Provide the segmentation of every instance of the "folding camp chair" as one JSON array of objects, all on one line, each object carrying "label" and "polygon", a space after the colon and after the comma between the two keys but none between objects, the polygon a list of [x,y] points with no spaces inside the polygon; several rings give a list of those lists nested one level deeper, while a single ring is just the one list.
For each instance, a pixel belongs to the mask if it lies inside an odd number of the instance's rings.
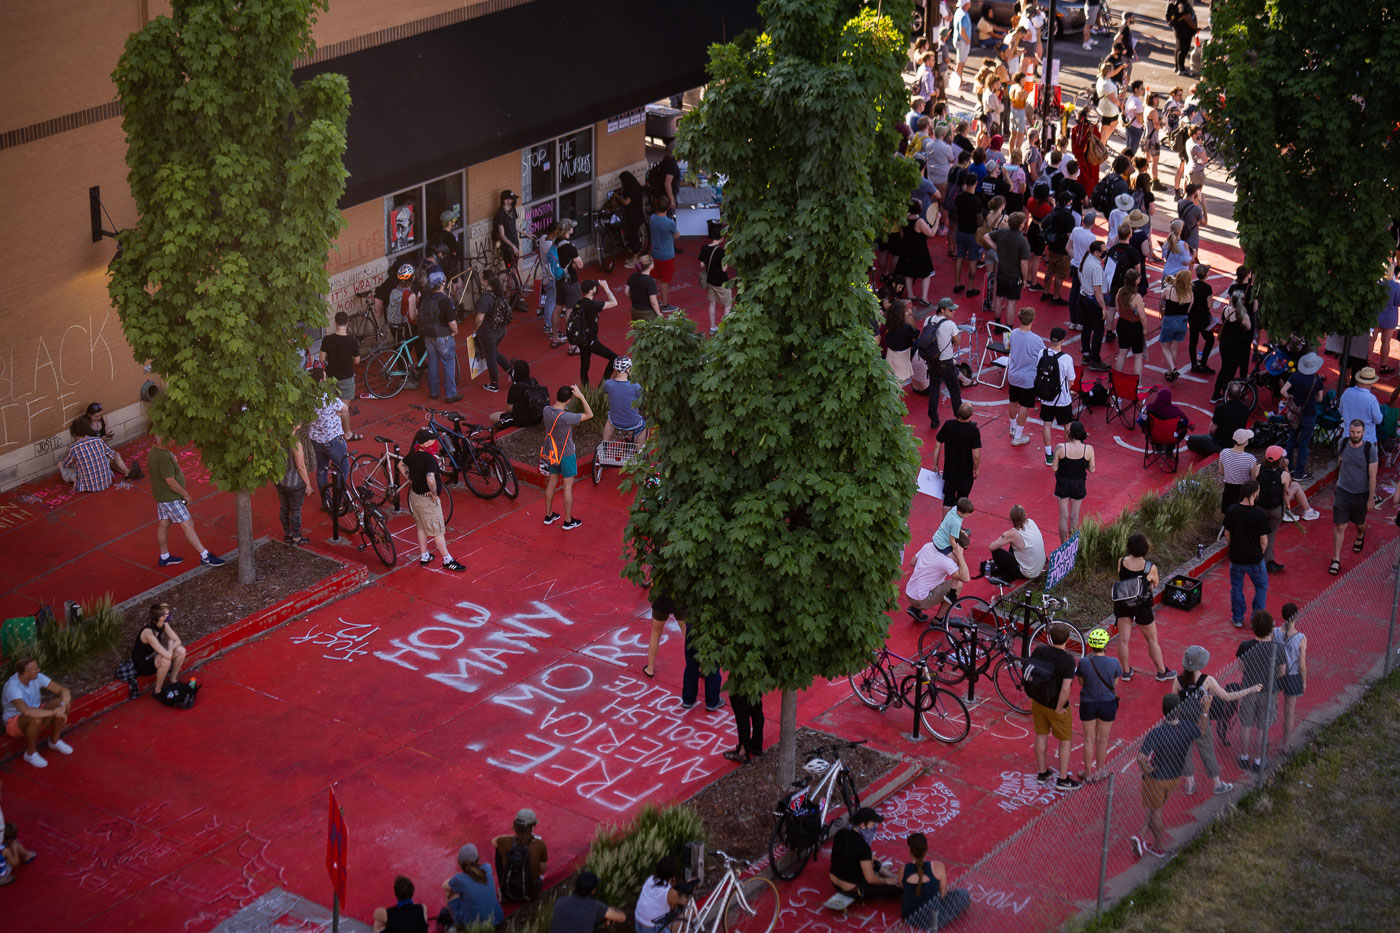
[{"label": "folding camp chair", "polygon": [[1145,443],[1143,466],[1144,470],[1154,462],[1161,462],[1165,471],[1173,473],[1177,472],[1179,463],[1179,450],[1182,439],[1179,418],[1160,419],[1148,413],[1143,430]]},{"label": "folding camp chair", "polygon": [[1116,419],[1120,420],[1125,428],[1136,430],[1137,422],[1148,394],[1140,389],[1138,375],[1111,370],[1108,405],[1105,421],[1110,424]]},{"label": "folding camp chair", "polygon": [[[1009,355],[1009,339],[1010,329],[996,322],[986,322],[986,337],[975,377],[977,383],[999,389],[1005,385],[1008,377]],[[982,376],[990,369],[988,379]],[[999,376],[998,381],[992,381],[992,376]]]}]

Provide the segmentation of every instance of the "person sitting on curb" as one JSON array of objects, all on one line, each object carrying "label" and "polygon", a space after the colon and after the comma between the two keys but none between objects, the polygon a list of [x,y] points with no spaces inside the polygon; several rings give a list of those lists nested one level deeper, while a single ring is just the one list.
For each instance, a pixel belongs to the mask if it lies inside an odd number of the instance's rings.
[{"label": "person sitting on curb", "polygon": [[592,933],[599,922],[620,923],[626,920],[626,913],[594,898],[601,881],[593,871],[584,870],[577,877],[572,894],[560,897],[555,903],[549,933]]},{"label": "person sitting on curb", "polygon": [[491,868],[480,864],[478,849],[473,843],[467,843],[460,847],[457,857],[459,872],[441,885],[448,902],[437,918],[440,926],[454,925],[459,929],[471,928],[478,924],[500,925],[504,920],[504,912],[498,900]]},{"label": "person sitting on curb", "polygon": [[394,880],[393,887],[396,905],[386,908],[376,908],[373,913],[373,933],[383,933],[387,931],[394,933],[428,933],[428,919],[426,906],[412,900],[416,889],[410,878],[399,874]]},{"label": "person sitting on curb", "polygon": [[[31,657],[18,659],[14,673],[6,682],[3,689],[3,717],[8,737],[25,740],[26,746],[23,759],[34,768],[45,768],[49,762],[38,753],[37,744],[40,731],[47,725],[52,725],[48,746],[63,755],[71,755],[74,749],[61,738],[70,714],[72,697],[68,689],[40,672],[38,661]],[[54,695],[48,699],[42,699],[44,691]]]},{"label": "person sitting on curb", "polygon": [[689,894],[677,882],[682,881],[675,859],[669,856],[662,856],[657,862],[653,871],[643,883],[634,911],[634,922],[636,933],[666,933],[670,925],[665,922],[675,909],[689,902]]},{"label": "person sitting on curb", "polygon": [[[2,811],[0,814],[0,827],[3,827],[3,845],[0,845],[0,886],[7,885],[15,881],[15,867],[27,864],[36,858],[36,853],[26,847],[18,837],[18,830],[13,823],[5,821]],[[0,781],[0,789],[4,785]]]},{"label": "person sitting on curb", "polygon": [[829,878],[838,893],[853,899],[864,900],[903,897],[903,886],[892,867],[880,864],[874,857],[871,844],[883,819],[877,811],[869,807],[860,807],[852,814],[850,824],[837,832],[832,843]]},{"label": "person sitting on curb", "polygon": [[169,624],[170,606],[165,602],[150,606],[148,622],[139,632],[131,653],[131,659],[138,676],[156,676],[153,695],[159,699],[166,686],[167,676],[171,684],[178,683],[178,676],[186,658],[186,651],[180,639]]},{"label": "person sitting on curb", "polygon": [[538,897],[549,852],[544,841],[533,833],[538,820],[533,810],[522,808],[517,812],[512,825],[512,833],[499,835],[493,838],[492,843],[495,853],[496,870],[502,901],[527,902]]},{"label": "person sitting on curb", "polygon": [[1033,580],[1039,577],[1045,568],[1046,556],[1043,536],[1035,522],[1027,517],[1025,508],[1017,503],[1010,510],[1011,527],[990,544],[993,572],[999,578],[1012,581],[1019,580]]},{"label": "person sitting on curb", "polygon": [[911,860],[903,867],[902,878],[903,896],[900,917],[913,929],[942,930],[966,909],[972,901],[968,889],[950,889],[946,867],[942,861],[927,861],[928,843],[925,834],[916,832],[909,835],[906,840]]}]

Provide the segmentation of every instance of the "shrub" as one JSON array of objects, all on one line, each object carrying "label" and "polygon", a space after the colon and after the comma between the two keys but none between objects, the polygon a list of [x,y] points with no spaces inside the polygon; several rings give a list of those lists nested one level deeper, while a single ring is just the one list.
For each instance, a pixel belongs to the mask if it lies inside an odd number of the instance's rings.
[{"label": "shrub", "polygon": [[599,898],[610,904],[629,904],[634,901],[647,877],[651,874],[658,859],[666,855],[678,856],[686,842],[704,839],[704,826],[698,814],[688,806],[680,805],[663,809],[645,806],[627,829],[605,824],[599,828],[585,860],[585,867],[600,877]]},{"label": "shrub", "polygon": [[[606,421],[609,411],[609,401],[606,392],[599,386],[585,384],[580,386],[581,393],[586,398],[593,413],[594,420],[600,424]],[[581,413],[583,409],[578,399],[572,399],[568,406],[568,411]]]},{"label": "shrub", "polygon": [[1157,550],[1176,535],[1192,527],[1202,515],[1211,515],[1218,511],[1221,487],[1217,474],[1189,473],[1160,493],[1152,492],[1144,493],[1134,508],[1124,512],[1107,525],[1094,518],[1085,519],[1080,529],[1080,538],[1075,574],[1081,577],[1099,570],[1113,570],[1120,556],[1126,553],[1127,540],[1133,533],[1146,533]]},{"label": "shrub", "polygon": [[114,607],[112,593],[107,593],[90,605],[82,607],[82,622],[64,628],[55,623],[47,624],[38,634],[37,655],[41,668],[53,677],[72,669],[90,657],[106,653],[114,647],[123,633],[124,619]]}]

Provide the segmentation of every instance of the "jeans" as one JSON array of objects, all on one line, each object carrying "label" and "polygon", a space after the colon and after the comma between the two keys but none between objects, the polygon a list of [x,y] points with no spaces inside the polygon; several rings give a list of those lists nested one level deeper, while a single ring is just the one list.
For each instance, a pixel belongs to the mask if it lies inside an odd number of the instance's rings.
[{"label": "jeans", "polygon": [[1256,564],[1246,565],[1230,563],[1231,603],[1231,617],[1233,623],[1242,624],[1245,616],[1244,580],[1247,575],[1253,585],[1254,590],[1251,611],[1259,611],[1265,608],[1269,581],[1265,563],[1262,559]]},{"label": "jeans", "polygon": [[936,429],[940,423],[939,407],[941,400],[940,386],[946,386],[949,392],[951,409],[954,415],[961,404],[961,388],[957,375],[957,368],[954,360],[939,360],[935,366],[931,366],[929,370],[930,385],[927,406],[927,411],[931,426]]},{"label": "jeans", "polygon": [[[1188,318],[1189,344],[1189,350],[1193,364],[1205,365],[1216,342],[1214,333],[1210,330],[1211,324],[1209,320],[1199,323]],[[1203,350],[1198,358],[1196,351],[1198,337],[1203,339]]]},{"label": "jeans", "polygon": [[1068,299],[1069,323],[1082,325],[1080,314],[1080,282],[1077,268],[1071,265],[1070,276],[1070,285]]},{"label": "jeans", "polygon": [[499,369],[503,368],[509,373],[511,369],[511,360],[499,352],[499,345],[506,333],[505,327],[498,331],[492,330],[484,324],[476,333],[479,350],[487,365],[489,382],[493,385],[499,385]]},{"label": "jeans", "polygon": [[[1215,751],[1215,738],[1207,718],[1202,717],[1198,724],[1200,733],[1194,741],[1194,745],[1204,767],[1205,774],[1213,781],[1220,776],[1220,772]],[[1185,760],[1182,775],[1189,778],[1194,776],[1194,756],[1188,753]]]},{"label": "jeans", "polygon": [[318,487],[323,490],[328,487],[329,468],[333,463],[342,480],[348,483],[350,475],[350,462],[347,446],[343,437],[338,436],[325,443],[313,441],[317,462],[317,479]]},{"label": "jeans", "polygon": [[1144,133],[1145,127],[1136,127],[1129,125],[1125,127],[1126,143],[1125,153],[1131,155],[1135,153],[1139,146],[1141,140]]},{"label": "jeans", "polygon": [[1192,43],[1195,33],[1188,30],[1174,30],[1175,46],[1175,69],[1179,72],[1186,72],[1192,48]]},{"label": "jeans", "polygon": [[[447,397],[458,397],[457,376],[457,365],[455,336],[450,335],[439,337],[423,337],[426,348],[426,359],[425,363],[430,395],[435,398],[439,396],[441,389],[445,389]],[[441,376],[438,370],[441,365]]]},{"label": "jeans", "polygon": [[580,383],[584,385],[589,384],[589,375],[592,356],[596,354],[608,360],[602,379],[605,381],[613,375],[614,370],[613,363],[618,355],[604,345],[599,342],[595,335],[591,344],[582,348],[580,352]]},{"label": "jeans", "polygon": [[[682,703],[688,706],[693,705],[697,699],[700,675],[700,663],[693,650],[692,637],[694,626],[687,625],[684,651],[685,663],[682,682]],[[717,708],[721,702],[721,674],[717,667],[704,675],[705,701],[707,708]]]},{"label": "jeans", "polygon": [[736,724],[737,744],[750,755],[757,755],[762,752],[764,727],[766,721],[762,705],[762,697],[748,697],[731,693],[730,698]]},{"label": "jeans", "polygon": [[286,487],[280,484],[275,484],[279,502],[279,519],[284,531],[284,538],[297,539],[302,538],[302,510],[307,491],[305,485],[292,488]]},{"label": "jeans", "polygon": [[1316,418],[1303,418],[1298,428],[1291,432],[1287,453],[1288,463],[1291,468],[1291,475],[1296,479],[1299,474],[1305,473],[1315,428]]},{"label": "jeans", "polygon": [[1097,300],[1086,296],[1080,292],[1080,322],[1083,328],[1082,337],[1083,359],[1087,361],[1097,361],[1101,359],[1101,353],[1105,330],[1105,315],[1103,309],[1098,305]]}]

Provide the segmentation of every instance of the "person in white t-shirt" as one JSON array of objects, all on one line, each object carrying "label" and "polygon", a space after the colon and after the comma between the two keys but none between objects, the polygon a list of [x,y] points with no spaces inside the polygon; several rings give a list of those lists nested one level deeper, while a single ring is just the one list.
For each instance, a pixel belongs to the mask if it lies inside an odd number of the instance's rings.
[{"label": "person in white t-shirt", "polygon": [[1113,66],[1107,61],[1100,65],[1095,87],[1099,98],[1096,110],[1100,118],[1100,140],[1106,145],[1109,138],[1119,122],[1122,109],[1122,100],[1118,86],[1110,76]]},{"label": "person in white t-shirt", "polygon": [[1146,105],[1143,97],[1144,83],[1139,79],[1131,82],[1129,94],[1124,103],[1123,112],[1127,142],[1125,151],[1130,155],[1135,154],[1142,139],[1146,127],[1145,123]]},{"label": "person in white t-shirt", "polygon": [[1034,580],[1044,572],[1046,560],[1045,546],[1042,533],[1034,521],[1028,518],[1025,508],[1017,503],[1010,509],[1009,517],[1013,526],[991,543],[993,572],[997,578],[1005,580]]},{"label": "person in white t-shirt", "polygon": [[968,532],[964,529],[950,542],[951,552],[946,555],[940,552],[931,541],[925,544],[916,555],[916,562],[908,580],[905,591],[911,602],[908,612],[918,623],[927,623],[928,618],[924,610],[937,605],[946,597],[950,603],[957,599],[960,586],[972,579],[963,553],[971,541]]},{"label": "person in white t-shirt", "polygon": [[[16,671],[5,683],[0,698],[3,702],[3,717],[6,735],[15,739],[23,739],[26,745],[24,760],[35,768],[47,768],[47,761],[39,754],[37,746],[41,729],[51,727],[48,745],[53,750],[64,755],[71,755],[74,749],[61,738],[71,711],[71,693],[67,688],[40,672],[38,661],[32,658],[21,658],[16,666]],[[47,699],[42,695],[46,692],[52,695]]]},{"label": "person in white t-shirt", "polygon": [[1051,329],[1049,337],[1049,348],[1044,352],[1058,355],[1057,363],[1060,377],[1060,391],[1053,400],[1041,402],[1040,415],[1042,422],[1042,438],[1047,465],[1052,461],[1052,423],[1064,427],[1072,423],[1072,392],[1075,374],[1075,368],[1072,355],[1063,349],[1063,342],[1068,335],[1064,328],[1056,326]]}]

